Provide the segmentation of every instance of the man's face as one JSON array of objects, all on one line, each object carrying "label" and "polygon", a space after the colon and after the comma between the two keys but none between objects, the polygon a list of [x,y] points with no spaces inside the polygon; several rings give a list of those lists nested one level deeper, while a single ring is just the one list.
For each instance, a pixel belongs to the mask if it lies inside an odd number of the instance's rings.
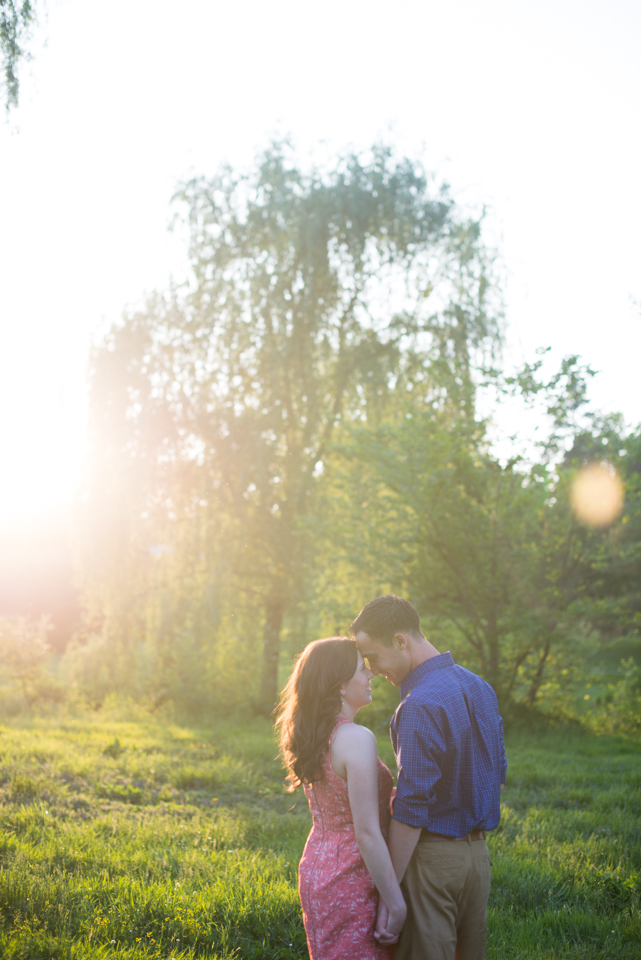
[{"label": "man's face", "polygon": [[411,670],[411,659],[405,643],[395,638],[391,646],[384,645],[380,642],[374,641],[365,632],[359,632],[355,637],[355,641],[363,658],[367,661],[370,669],[374,675],[381,674],[395,686],[399,686]]}]

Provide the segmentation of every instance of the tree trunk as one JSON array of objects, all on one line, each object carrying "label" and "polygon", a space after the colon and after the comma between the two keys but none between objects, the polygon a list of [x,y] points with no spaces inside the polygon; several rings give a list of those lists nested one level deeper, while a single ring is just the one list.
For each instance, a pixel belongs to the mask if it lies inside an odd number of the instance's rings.
[{"label": "tree trunk", "polygon": [[488,650],[488,671],[487,680],[498,694],[500,679],[500,657],[499,634],[498,625],[495,606],[493,605],[489,613],[486,631],[486,638]]},{"label": "tree trunk", "polygon": [[278,696],[278,671],[280,647],[280,636],[285,609],[285,600],[281,593],[276,593],[267,599],[265,610],[265,620],[263,638],[263,664],[259,712],[267,716],[271,714],[277,702]]},{"label": "tree trunk", "polygon": [[530,706],[533,706],[542,681],[545,665],[550,651],[552,639],[549,637],[544,646],[537,668],[535,675],[531,683],[526,699]]}]

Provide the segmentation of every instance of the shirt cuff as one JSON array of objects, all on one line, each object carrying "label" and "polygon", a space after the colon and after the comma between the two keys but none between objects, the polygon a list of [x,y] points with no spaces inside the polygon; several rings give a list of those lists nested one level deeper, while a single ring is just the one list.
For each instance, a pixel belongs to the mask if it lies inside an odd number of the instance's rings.
[{"label": "shirt cuff", "polygon": [[396,797],[394,802],[393,819],[410,827],[417,829],[426,828],[426,818],[423,811],[419,811],[413,810],[411,805],[404,802]]}]

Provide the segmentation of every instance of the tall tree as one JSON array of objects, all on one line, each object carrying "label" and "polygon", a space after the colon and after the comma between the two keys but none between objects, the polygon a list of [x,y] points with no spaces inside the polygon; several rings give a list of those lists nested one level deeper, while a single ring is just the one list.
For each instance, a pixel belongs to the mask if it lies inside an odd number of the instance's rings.
[{"label": "tall tree", "polygon": [[[288,146],[274,143],[249,175],[241,176],[226,168],[211,180],[195,179],[178,194],[189,212],[193,276],[188,293],[154,300],[147,312],[125,319],[96,358],[97,378],[103,386],[98,417],[117,420],[121,438],[115,461],[128,449],[144,460],[157,496],[170,464],[198,466],[198,502],[227,526],[223,549],[233,580],[231,591],[261,604],[263,624],[263,660],[259,704],[271,710],[277,693],[280,638],[285,615],[294,610],[313,551],[310,533],[304,522],[314,505],[314,490],[337,423],[378,419],[383,416],[390,390],[425,385],[440,364],[451,370],[453,402],[468,407],[474,400],[468,386],[473,368],[498,340],[497,320],[491,303],[490,260],[481,242],[479,223],[462,215],[443,188],[436,190],[418,165],[379,146],[365,159],[349,154],[329,170],[304,172],[295,164]],[[160,408],[168,425],[163,435],[157,428]],[[99,373],[106,363],[111,371],[106,378]]]}]

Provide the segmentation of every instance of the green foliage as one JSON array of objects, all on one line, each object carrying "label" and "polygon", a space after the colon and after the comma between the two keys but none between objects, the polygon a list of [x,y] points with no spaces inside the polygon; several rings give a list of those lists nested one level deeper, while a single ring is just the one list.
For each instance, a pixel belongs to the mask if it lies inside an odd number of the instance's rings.
[{"label": "green foliage", "polygon": [[19,62],[27,56],[26,52],[23,46],[23,39],[28,36],[29,29],[34,20],[34,3],[29,0],[24,0],[20,3],[13,0],[0,0],[0,50],[2,54],[6,105],[7,110],[18,103],[19,85],[17,70]]},{"label": "green foliage", "polygon": [[607,691],[599,705],[589,714],[588,721],[591,728],[599,733],[621,733],[635,736],[641,733],[641,669],[632,658],[621,661],[621,675],[617,683],[607,683]]},{"label": "green foliage", "polygon": [[[0,728],[0,955],[9,958],[90,958],[108,956],[131,960],[206,957],[216,960],[303,957],[306,949],[297,891],[296,869],[311,822],[303,794],[285,795],[270,723],[258,719],[235,725],[223,721],[208,729],[165,723],[79,720],[58,726],[40,723]],[[507,735],[508,784],[503,794],[501,827],[489,838],[493,867],[488,958],[630,960],[637,955],[641,924],[639,904],[641,865],[639,785],[641,781],[639,753],[632,741],[586,735],[568,728],[534,735],[520,730]],[[389,765],[393,759],[387,733],[379,739],[379,751]]]},{"label": "green foliage", "polygon": [[641,627],[641,430],[627,431],[620,417],[612,415],[607,417],[591,416],[588,422],[588,429],[576,430],[572,445],[564,459],[563,467],[573,470],[587,463],[605,461],[615,468],[624,483],[625,498],[622,516],[601,537],[595,538],[588,581],[590,600],[589,614],[591,621],[607,641],[613,642],[623,637],[638,638]]},{"label": "green foliage", "polygon": [[52,628],[50,621],[46,616],[34,621],[23,617],[16,618],[0,618],[0,678],[5,681],[5,686],[0,688],[0,699],[5,705],[12,700],[12,688],[16,688],[20,691],[21,699],[29,708],[38,702],[61,702],[64,698],[64,691],[45,668],[50,652],[48,638]]},{"label": "green foliage", "polygon": [[[399,400],[395,416],[380,424],[347,428],[327,478],[325,532],[328,569],[320,583],[321,603],[332,599],[338,610],[360,607],[353,594],[365,598],[390,589],[410,597],[420,611],[426,630],[440,649],[452,649],[457,659],[491,681],[504,707],[513,699],[572,713],[577,687],[592,669],[591,662],[610,642],[636,631],[641,620],[640,593],[641,498],[639,494],[638,434],[627,434],[618,419],[588,418],[588,427],[566,423],[584,399],[585,373],[571,357],[543,388],[552,427],[542,443],[542,462],[530,463],[517,456],[505,463],[492,452],[487,424],[443,398],[416,390]],[[570,504],[570,488],[579,468],[605,455],[625,482],[626,498],[623,516],[607,529],[589,528],[575,519]],[[518,389],[536,395],[538,387],[532,368]],[[340,569],[339,586],[332,589],[331,577]],[[557,458],[562,440],[568,452]]]}]

